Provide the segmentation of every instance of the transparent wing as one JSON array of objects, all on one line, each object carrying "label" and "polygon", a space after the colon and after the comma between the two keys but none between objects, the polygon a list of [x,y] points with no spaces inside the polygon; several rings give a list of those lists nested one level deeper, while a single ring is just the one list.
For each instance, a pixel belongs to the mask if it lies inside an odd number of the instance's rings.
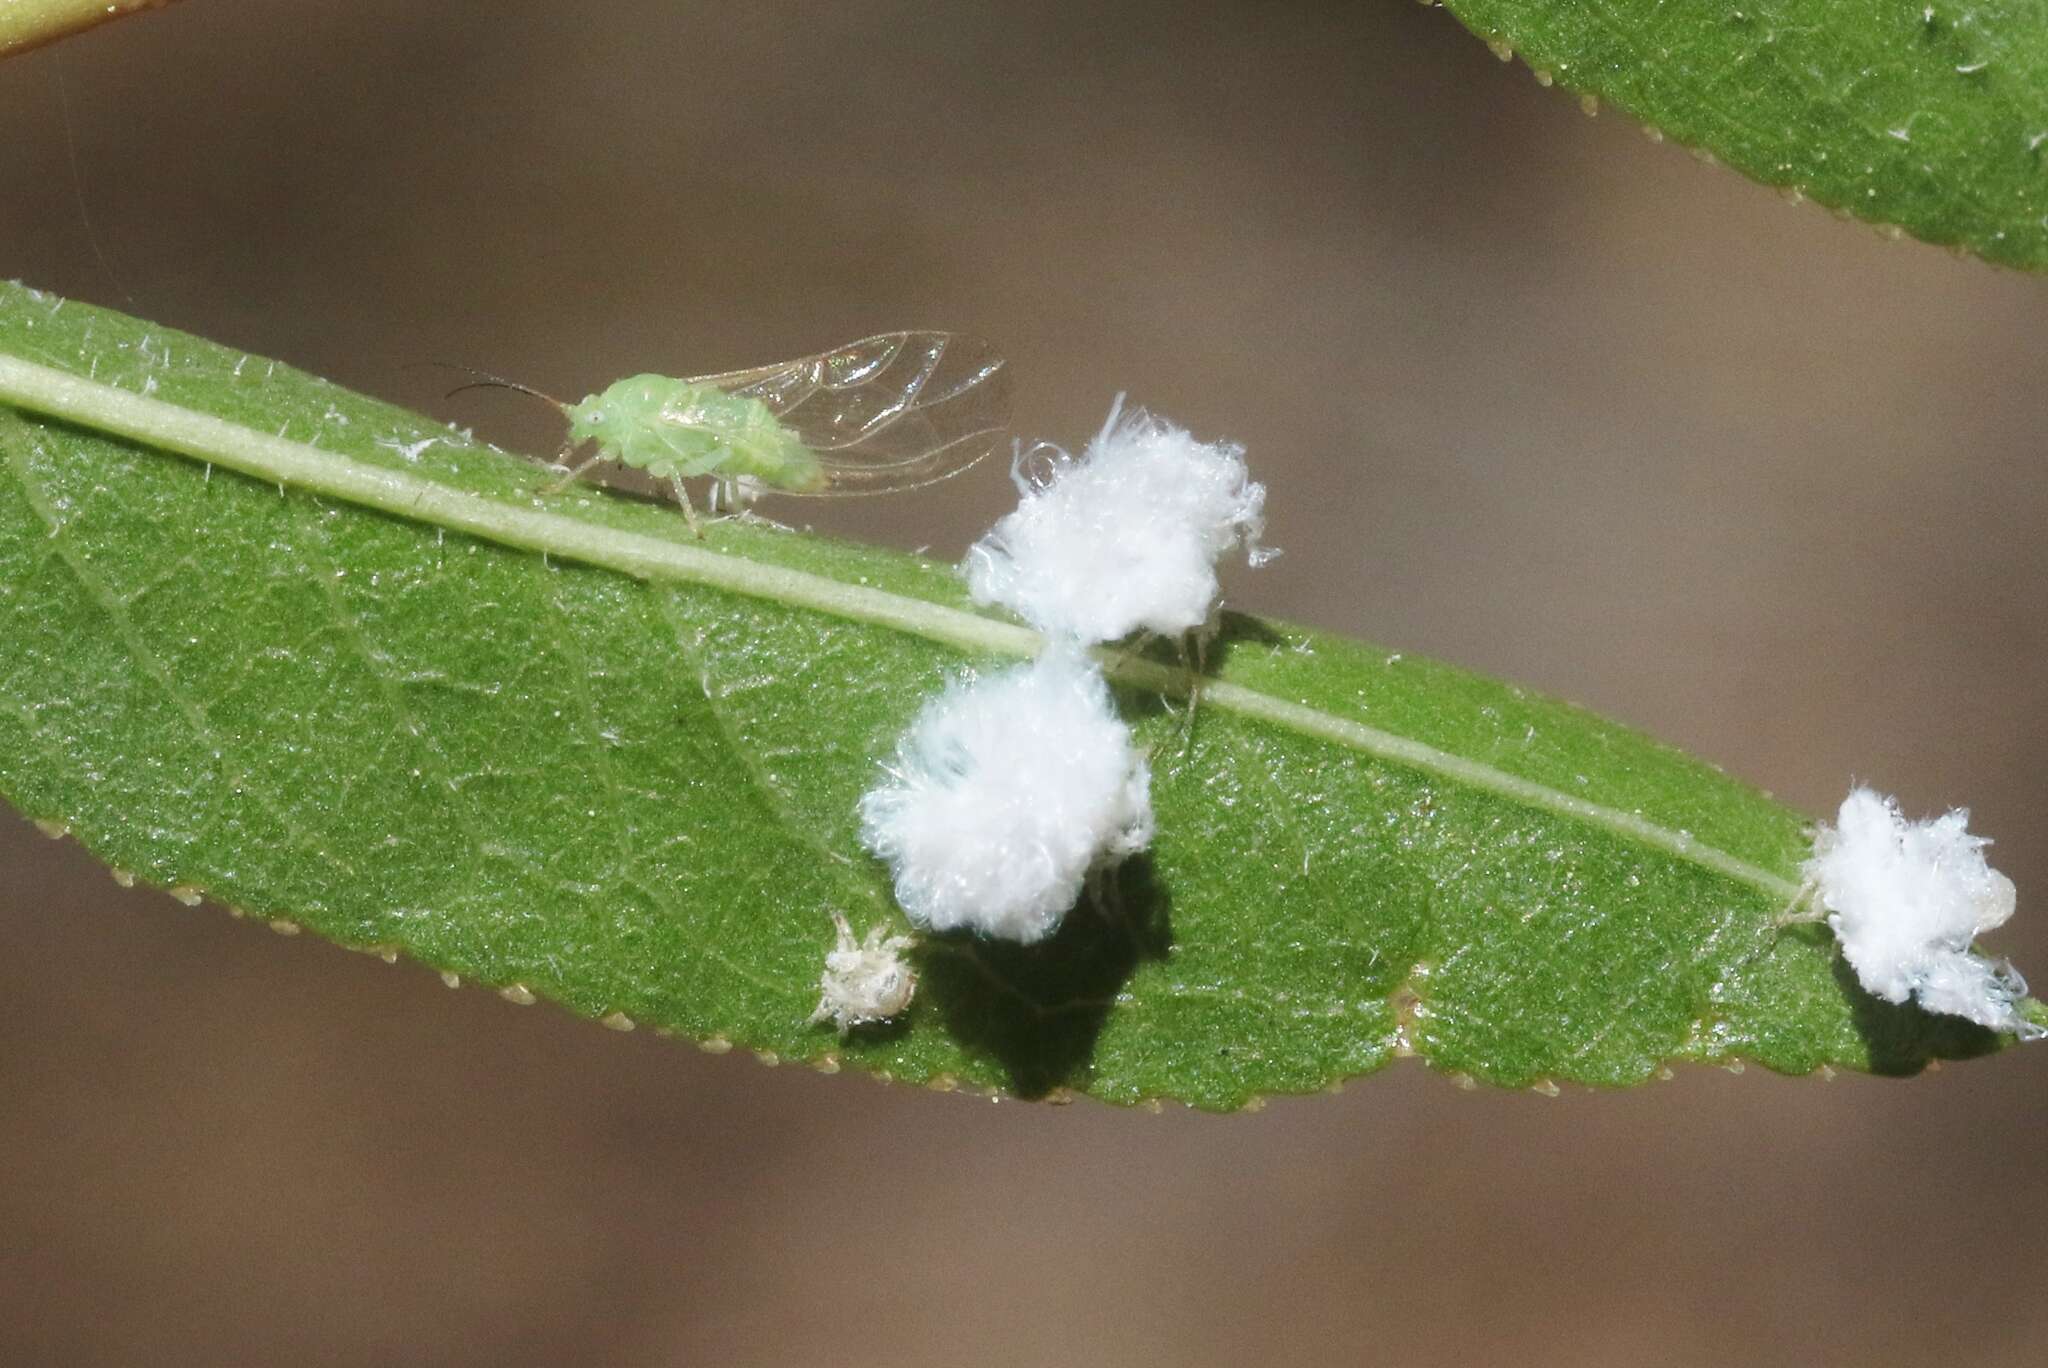
[{"label": "transparent wing", "polygon": [[880,334],[811,356],[751,369],[689,378],[693,381],[761,400],[816,455],[827,474],[826,486],[810,493],[832,495],[877,493],[913,488],[946,479],[974,465],[1002,442],[1010,419],[1010,376],[1005,361],[980,339],[945,332],[915,331]]}]

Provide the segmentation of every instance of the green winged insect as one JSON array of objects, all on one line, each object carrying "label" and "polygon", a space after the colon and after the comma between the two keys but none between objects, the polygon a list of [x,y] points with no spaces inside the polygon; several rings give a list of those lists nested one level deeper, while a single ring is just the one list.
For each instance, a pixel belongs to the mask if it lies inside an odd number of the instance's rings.
[{"label": "green winged insect", "polygon": [[[1000,444],[1008,423],[1010,400],[1007,364],[980,340],[947,332],[912,331],[881,334],[798,359],[742,370],[682,378],[645,374],[624,378],[572,405],[512,381],[487,375],[450,393],[483,385],[512,388],[554,404],[569,424],[560,462],[567,474],[546,492],[557,492],[602,462],[616,462],[668,482],[693,529],[701,532],[683,480],[706,475],[715,479],[712,507],[739,508],[764,492],[817,496],[894,492],[936,483],[970,468]],[[570,465],[577,449],[594,446],[586,460]]]}]

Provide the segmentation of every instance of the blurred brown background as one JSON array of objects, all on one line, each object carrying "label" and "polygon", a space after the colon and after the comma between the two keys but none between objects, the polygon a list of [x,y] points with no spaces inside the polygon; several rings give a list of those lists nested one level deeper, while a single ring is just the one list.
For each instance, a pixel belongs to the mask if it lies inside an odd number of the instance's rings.
[{"label": "blurred brown background", "polygon": [[[1010,348],[1022,380],[1020,428],[1073,442],[1093,431],[1116,391],[1251,448],[1285,558],[1235,582],[1234,602],[1511,676],[1621,716],[1820,813],[1857,777],[1897,790],[1915,812],[1966,802],[2022,890],[2022,915],[1994,944],[2048,977],[2044,432],[2048,287],[1800,208],[1501,65],[1445,15],[1406,3],[612,3],[196,0],[0,65],[0,274],[142,313],[547,450],[549,417],[500,394],[441,400],[431,358],[488,366],[566,392],[636,370],[713,371],[903,325],[978,329]],[[7,1363],[838,1364],[2040,1364],[2048,1354],[2047,1046],[1905,1082],[1692,1072],[1630,1094],[1468,1095],[1415,1066],[1237,1118],[979,1102],[779,1069],[577,1022],[115,885],[81,851],[0,816],[0,1360]],[[783,513],[951,558],[1009,502],[991,466],[929,495]]]}]

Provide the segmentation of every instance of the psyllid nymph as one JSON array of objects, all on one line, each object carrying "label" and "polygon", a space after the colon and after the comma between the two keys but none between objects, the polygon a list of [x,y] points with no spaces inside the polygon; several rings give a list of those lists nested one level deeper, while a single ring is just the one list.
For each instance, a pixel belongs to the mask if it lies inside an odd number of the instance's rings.
[{"label": "psyllid nymph", "polygon": [[[630,376],[572,405],[496,376],[476,383],[512,387],[555,404],[570,424],[560,462],[569,468],[557,491],[599,463],[613,461],[667,481],[694,529],[697,523],[683,480],[711,475],[727,508],[765,492],[820,496],[893,492],[935,483],[967,470],[997,446],[1008,424],[1010,400],[1007,364],[984,342],[953,333],[920,331],[882,334],[794,360],[743,370],[684,378],[647,374]],[[589,444],[594,453],[571,467],[572,453]]]}]

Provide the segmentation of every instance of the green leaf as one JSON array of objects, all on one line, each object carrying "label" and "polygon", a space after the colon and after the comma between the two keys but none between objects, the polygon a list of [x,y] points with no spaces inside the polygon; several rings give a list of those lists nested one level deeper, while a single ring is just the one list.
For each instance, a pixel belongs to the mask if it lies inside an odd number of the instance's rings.
[{"label": "green leaf", "polygon": [[1709,153],[1753,178],[1929,242],[1960,246],[1992,262],[2038,270],[2048,266],[2048,6],[2037,0],[1746,0],[1735,4],[1684,0],[1443,0],[1462,22],[1504,56],[1519,52],[1540,77],[1620,107],[1662,134]]},{"label": "green leaf", "polygon": [[1997,1046],[1982,1029],[1872,1002],[1844,975],[1823,928],[1776,929],[1807,841],[1800,817],[1696,761],[1567,706],[1451,669],[1293,626],[1229,618],[1192,731],[1163,696],[1185,682],[1171,661],[1115,657],[1120,700],[1153,755],[1159,835],[1151,855],[1125,866],[1110,909],[1081,908],[1039,949],[928,938],[918,1000],[900,1025],[842,1040],[807,1022],[835,908],[860,928],[899,920],[885,873],[856,843],[855,805],[906,722],[950,673],[999,666],[1036,648],[1031,632],[972,612],[950,566],[751,525],[721,523],[697,543],[671,510],[590,490],[541,500],[539,469],[432,423],[266,361],[17,287],[0,288],[0,399],[59,419],[0,408],[0,780],[9,799],[138,878],[571,1009],[829,1067],[843,1063],[917,1082],[1234,1108],[1261,1094],[1320,1089],[1414,1052],[1447,1071],[1498,1084],[1635,1083],[1673,1059],[1900,1071]]}]

